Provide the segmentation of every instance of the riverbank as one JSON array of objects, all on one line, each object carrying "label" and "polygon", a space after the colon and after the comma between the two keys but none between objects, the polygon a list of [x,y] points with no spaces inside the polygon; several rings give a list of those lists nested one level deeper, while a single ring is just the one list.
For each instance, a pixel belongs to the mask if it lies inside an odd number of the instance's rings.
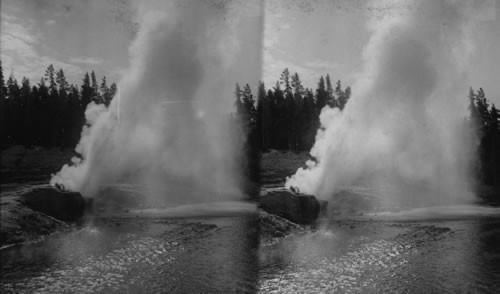
[{"label": "riverbank", "polygon": [[22,183],[46,183],[50,180],[51,174],[55,173],[60,170],[63,165],[71,163],[71,158],[78,154],[72,149],[67,149],[51,148],[49,149],[37,146],[31,147],[17,145],[11,146],[0,151],[0,182],[3,191],[15,188],[15,185]]},{"label": "riverbank", "polygon": [[0,199],[0,217],[1,221],[0,232],[0,247],[8,246],[21,243],[31,242],[58,231],[65,230],[82,221],[86,209],[88,205],[83,197],[78,193],[64,192],[56,189],[48,185],[27,185],[20,187],[16,190],[6,192],[2,192]]},{"label": "riverbank", "polygon": [[[51,174],[57,172],[63,164],[67,164],[76,153],[72,150],[46,149],[39,147],[28,148],[21,146],[13,146],[1,151],[1,192],[0,196],[1,204],[1,211],[0,246],[33,241],[41,237],[72,226],[76,222],[80,222],[85,209],[89,209],[88,205],[83,204],[83,198],[77,194],[65,194],[47,185]],[[312,224],[319,214],[319,207],[313,197],[302,198],[292,192],[281,189],[274,189],[283,185],[285,177],[291,174],[304,163],[308,156],[304,153],[299,154],[274,150],[263,154],[262,161],[262,185],[259,208],[256,212],[259,217],[259,221],[262,239],[267,240],[284,236],[300,229],[305,225]],[[93,209],[95,214],[110,213],[126,213],[134,208],[145,208],[140,206],[140,193],[133,189],[116,189],[109,193],[110,197],[96,199]]]},{"label": "riverbank", "polygon": [[10,197],[3,197],[0,199],[1,209],[0,216],[1,220],[0,233],[0,248],[4,248],[13,245],[23,243],[36,241],[44,236],[69,228],[68,224],[64,222],[48,216],[42,213],[32,210],[18,202],[17,199]]},{"label": "riverbank", "polygon": [[[0,247],[35,241],[50,234],[84,224],[88,220],[105,217],[116,216],[123,218],[167,218],[171,219],[193,217],[222,217],[249,214],[255,214],[258,218],[258,223],[261,240],[266,243],[289,234],[303,230],[306,226],[311,224],[318,213],[313,199],[309,196],[307,200],[310,204],[302,207],[298,205],[302,197],[291,192],[287,196],[283,190],[278,194],[274,192],[262,197],[260,203],[236,202],[212,203],[188,205],[165,209],[137,207],[131,206],[136,203],[133,199],[136,195],[129,195],[122,191],[122,195],[114,194],[114,201],[121,199],[129,202],[129,206],[118,207],[112,210],[107,207],[99,207],[110,204],[97,202],[97,208],[92,200],[85,199],[78,193],[72,193],[60,191],[48,185],[27,185],[12,191],[2,193],[0,209],[1,220],[0,233]],[[275,196],[286,196],[289,200],[278,200]],[[281,201],[282,205],[276,206],[277,200]],[[297,219],[306,221],[292,222]],[[285,209],[278,209],[281,206]]]}]

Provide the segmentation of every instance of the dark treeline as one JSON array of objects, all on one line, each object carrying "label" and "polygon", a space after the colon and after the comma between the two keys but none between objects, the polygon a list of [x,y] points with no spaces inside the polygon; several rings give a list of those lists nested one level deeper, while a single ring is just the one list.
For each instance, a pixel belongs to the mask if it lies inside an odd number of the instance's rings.
[{"label": "dark treeline", "polygon": [[[85,74],[81,85],[69,84],[62,69],[56,70],[53,65],[49,65],[43,77],[35,84],[23,76],[21,83],[12,75],[5,80],[0,60],[0,125],[1,149],[13,145],[74,148],[79,141],[82,128],[85,123],[85,109],[90,102],[109,104],[117,90],[115,82],[109,86],[105,76],[98,82],[94,71]],[[320,126],[319,117],[321,111],[326,105],[343,110],[351,95],[351,87],[343,87],[340,80],[332,84],[329,74],[320,77],[316,89],[305,88],[297,73],[291,74],[288,69],[284,69],[279,79],[272,88],[266,89],[263,83],[259,83],[255,97],[248,83],[241,88],[237,83],[235,93],[235,101],[236,117],[246,136],[246,141],[244,145],[245,172],[251,179],[258,181],[259,153],[270,149],[297,151],[309,151],[314,143],[316,132]],[[468,120],[472,126],[477,139],[477,159],[476,171],[481,183],[500,187],[500,111],[488,101],[482,88],[476,91],[471,88],[469,94],[469,111]]]},{"label": "dark treeline", "polygon": [[471,88],[468,95],[469,101],[469,119],[476,135],[478,140],[476,153],[478,158],[476,169],[476,173],[480,182],[487,185],[500,187],[500,111],[492,104],[488,100],[482,87],[475,91]]},{"label": "dark treeline", "polygon": [[[236,96],[235,108],[237,116],[242,124],[247,135],[245,144],[246,164],[245,168],[247,175],[252,179],[257,179],[258,171],[258,165],[252,163],[258,162],[260,152],[272,149],[295,151],[309,151],[314,143],[316,132],[320,126],[319,117],[322,108],[326,105],[343,110],[351,95],[351,89],[347,86],[343,91],[341,82],[337,80],[335,89],[332,85],[329,75],[321,76],[315,90],[304,88],[297,73],[290,75],[289,70],[285,69],[273,88],[267,90],[261,81],[257,90],[257,98],[255,100],[250,87],[247,83],[242,90],[237,83],[235,92]],[[467,119],[471,126],[477,145],[475,163],[475,171],[479,182],[491,186],[500,186],[500,111],[486,99],[485,91],[481,88],[476,91],[470,88],[469,99],[469,114]]]},{"label": "dark treeline", "polygon": [[272,89],[266,89],[261,81],[258,87],[256,100],[248,83],[241,89],[237,83],[235,92],[236,98],[236,112],[248,126],[246,128],[249,135],[248,142],[260,150],[275,149],[297,151],[303,151],[310,150],[315,140],[315,134],[320,126],[319,117],[321,111],[326,105],[342,110],[350,98],[351,92],[350,86],[343,89],[339,79],[333,87],[329,74],[321,76],[315,89],[305,88],[297,73],[291,74],[286,67]]},{"label": "dark treeline", "polygon": [[351,95],[350,86],[343,89],[340,79],[333,85],[329,75],[321,76],[315,89],[305,88],[297,72],[292,75],[286,67],[272,89],[266,89],[264,83],[260,82],[257,89],[256,98],[252,93],[251,87],[247,84],[242,88],[236,83],[235,98],[236,119],[246,135],[246,140],[243,145],[242,167],[246,178],[254,182],[259,182],[259,171],[260,153],[269,149],[288,150],[296,152],[310,150],[314,144],[316,132],[320,126],[319,118],[321,111],[326,105],[343,110]]},{"label": "dark treeline", "polygon": [[82,128],[85,122],[85,109],[90,102],[109,104],[117,90],[116,84],[112,83],[109,87],[105,76],[98,84],[94,71],[85,74],[81,86],[69,84],[64,73],[63,69],[56,70],[53,65],[49,65],[43,77],[35,84],[25,77],[22,78],[21,83],[12,75],[5,81],[0,61],[0,133],[2,150],[5,146],[16,145],[68,148],[74,148],[79,141]]}]

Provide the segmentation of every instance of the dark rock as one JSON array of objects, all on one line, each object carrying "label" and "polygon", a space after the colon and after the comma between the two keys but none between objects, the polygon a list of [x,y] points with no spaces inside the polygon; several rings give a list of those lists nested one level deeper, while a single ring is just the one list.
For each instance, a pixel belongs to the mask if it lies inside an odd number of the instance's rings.
[{"label": "dark rock", "polygon": [[311,195],[298,194],[291,191],[282,189],[284,190],[277,190],[268,192],[260,198],[260,208],[269,213],[277,215],[297,224],[313,224],[320,215],[320,212],[326,208],[326,202],[321,202],[317,200],[315,196]]},{"label": "dark rock", "polygon": [[26,242],[26,241],[35,240],[41,236],[50,234],[58,230],[66,228],[67,226],[64,222],[35,211],[20,205],[18,206],[11,206],[3,210],[2,211],[2,223],[0,227],[0,246],[4,246],[9,245]]},{"label": "dark rock", "polygon": [[6,246],[35,240],[43,236],[68,227],[67,224],[60,220],[29,208],[25,205],[21,203],[19,195],[3,196],[0,199],[0,217],[1,221],[0,230],[0,246]]},{"label": "dark rock", "polygon": [[263,240],[268,240],[274,238],[279,238],[295,232],[300,230],[302,227],[288,220],[283,218],[276,215],[270,214],[260,209],[258,212],[260,233]]},{"label": "dark rock", "polygon": [[30,191],[25,193],[20,196],[20,202],[30,209],[40,212],[63,221],[76,221],[82,218],[86,209],[88,206],[87,202],[81,194],[76,192],[70,192],[59,190],[50,186],[36,187]]}]

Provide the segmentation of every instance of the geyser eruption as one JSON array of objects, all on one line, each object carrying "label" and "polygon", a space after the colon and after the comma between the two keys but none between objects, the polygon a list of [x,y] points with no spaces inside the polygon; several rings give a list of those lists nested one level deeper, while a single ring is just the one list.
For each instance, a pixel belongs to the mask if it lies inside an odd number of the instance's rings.
[{"label": "geyser eruption", "polygon": [[389,5],[383,5],[384,9],[369,9],[369,11],[382,11],[381,15],[374,15],[367,25],[372,34],[364,51],[364,68],[352,87],[353,95],[343,112],[326,107],[320,117],[322,128],[318,131],[311,155],[317,160],[308,162],[306,169],[299,169],[286,183],[286,187],[296,187],[302,192],[314,194],[323,199],[329,199],[338,191],[355,186],[363,186],[372,189],[389,205],[422,206],[453,203],[470,200],[471,194],[469,165],[471,161],[471,145],[465,125],[467,84],[465,72],[473,50],[470,28],[477,11],[466,1],[431,1],[405,2],[397,1]]},{"label": "geyser eruption", "polygon": [[[238,78],[258,80],[260,69],[253,64],[260,64],[260,54],[250,51],[255,45],[250,46],[244,42],[259,43],[261,31],[254,23],[260,23],[260,5],[228,2],[219,5],[206,1],[168,1],[168,3],[155,2],[141,3],[137,10],[140,27],[135,40],[130,47],[130,68],[119,83],[119,92],[107,110],[103,105],[89,104],[86,113],[88,125],[83,130],[81,140],[76,150],[82,158],[74,158],[72,166],[64,166],[51,180],[52,184],[60,183],[66,188],[93,197],[104,187],[120,183],[131,183],[143,187],[150,200],[164,204],[219,200],[234,200],[242,196],[239,188],[238,167],[235,158],[238,146],[229,126],[233,86]],[[245,74],[237,69],[245,67],[246,63],[252,64]],[[238,36],[241,29],[246,32],[245,39]],[[247,59],[241,61],[240,55],[246,55]]]}]

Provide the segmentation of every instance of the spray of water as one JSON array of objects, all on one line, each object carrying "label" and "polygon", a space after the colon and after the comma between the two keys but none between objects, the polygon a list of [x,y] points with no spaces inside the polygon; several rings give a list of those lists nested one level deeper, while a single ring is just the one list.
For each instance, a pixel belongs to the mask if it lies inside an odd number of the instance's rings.
[{"label": "spray of water", "polygon": [[302,192],[314,194],[323,199],[331,199],[339,190],[360,185],[367,186],[380,194],[386,205],[402,205],[419,206],[454,203],[471,199],[470,174],[471,148],[464,122],[467,90],[466,75],[469,61],[474,51],[471,31],[472,25],[477,19],[477,11],[469,1],[396,1],[371,4],[367,10],[372,14],[368,26],[371,36],[364,52],[365,67],[354,84],[352,97],[343,112],[328,108],[323,109],[320,117],[322,129],[318,131],[311,155],[317,160],[308,162],[306,169],[300,169],[287,180],[286,187],[297,187]]},{"label": "spray of water", "polygon": [[[226,2],[217,5],[208,1],[154,1],[137,4],[137,16],[140,27],[135,40],[129,50],[131,58],[129,70],[119,83],[119,92],[107,110],[103,105],[90,104],[85,113],[88,125],[83,129],[81,139],[76,150],[82,157],[73,159],[73,164],[64,166],[51,180],[51,184],[61,184],[67,189],[80,192],[88,196],[93,196],[106,186],[124,182],[136,184],[147,188],[147,194],[156,201],[163,200],[182,203],[204,200],[234,200],[241,196],[239,187],[238,166],[235,158],[238,145],[229,126],[233,86],[246,63],[259,64],[260,54],[250,54],[243,62],[239,57],[244,51],[245,42],[254,42],[260,39],[260,27],[249,28],[251,24],[260,18],[260,6]],[[258,78],[261,68],[250,66],[251,73],[246,73],[245,78]],[[247,30],[245,41],[239,36],[240,30]]]}]

